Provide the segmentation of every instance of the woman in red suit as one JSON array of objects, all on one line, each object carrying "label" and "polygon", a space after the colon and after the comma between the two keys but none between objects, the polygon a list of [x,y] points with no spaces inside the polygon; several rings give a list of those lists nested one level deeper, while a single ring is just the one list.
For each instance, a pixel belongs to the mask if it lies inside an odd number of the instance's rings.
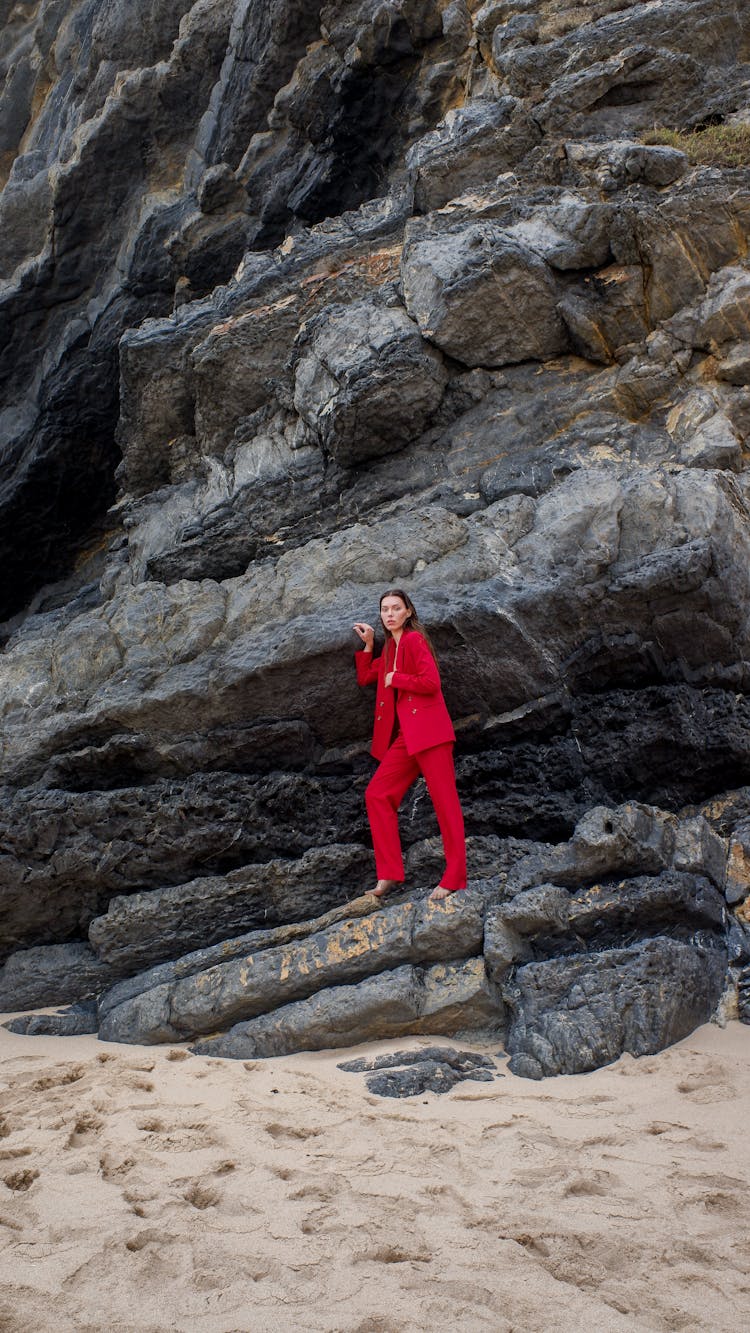
[{"label": "woman in red suit", "polygon": [[405,879],[396,813],[408,789],[422,773],[435,809],[443,841],[447,869],[430,896],[436,902],[466,887],[466,860],[463,818],[456,788],[453,758],[455,734],[443,697],[436,660],[411,600],[400,588],[383,594],[380,601],[380,617],[386,634],[383,654],[373,660],[374,628],[363,621],[353,625],[365,648],[354,656],[359,685],[376,684],[376,712],[371,753],[381,762],[365,793],[375,855],[378,880],[373,895],[382,898]]}]

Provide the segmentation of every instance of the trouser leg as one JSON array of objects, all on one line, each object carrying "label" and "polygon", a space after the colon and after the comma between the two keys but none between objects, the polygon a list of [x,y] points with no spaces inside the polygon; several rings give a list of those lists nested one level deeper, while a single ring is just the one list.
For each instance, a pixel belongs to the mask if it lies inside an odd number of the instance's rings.
[{"label": "trouser leg", "polygon": [[373,844],[378,878],[403,882],[404,871],[398,825],[397,811],[406,792],[419,775],[419,767],[415,759],[409,756],[402,737],[398,736],[387,752],[366,789],[365,797]]},{"label": "trouser leg", "polygon": [[467,879],[464,822],[456,786],[452,742],[428,748],[415,756],[425,779],[435,810],[442,838],[447,867],[440,881],[442,887],[452,890],[466,889]]}]

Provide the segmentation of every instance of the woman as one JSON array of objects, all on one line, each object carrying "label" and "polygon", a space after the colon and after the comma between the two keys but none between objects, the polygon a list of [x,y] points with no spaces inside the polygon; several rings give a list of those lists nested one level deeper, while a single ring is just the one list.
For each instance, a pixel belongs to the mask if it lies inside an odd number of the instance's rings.
[{"label": "woman", "polygon": [[384,593],[380,600],[380,617],[386,634],[382,655],[373,660],[374,628],[363,621],[352,626],[365,647],[354,655],[359,685],[376,684],[376,713],[371,754],[381,762],[365,793],[374,849],[378,879],[372,895],[382,898],[405,879],[396,813],[405,794],[420,774],[424,776],[438,819],[446,861],[445,873],[429,898],[436,902],[466,887],[466,860],[463,818],[456,788],[453,758],[454,731],[441,690],[438,667],[428,639],[410,599],[400,588]]}]

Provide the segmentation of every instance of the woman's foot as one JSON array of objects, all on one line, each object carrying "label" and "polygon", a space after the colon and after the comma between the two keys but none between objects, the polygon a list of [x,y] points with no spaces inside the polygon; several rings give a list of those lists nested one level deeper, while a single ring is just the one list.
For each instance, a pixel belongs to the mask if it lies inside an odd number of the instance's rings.
[{"label": "woman's foot", "polygon": [[429,896],[429,901],[438,902],[450,897],[453,891],[442,886],[438,885]]},{"label": "woman's foot", "polygon": [[393,880],[379,879],[374,889],[369,891],[370,895],[377,898],[382,898],[386,896],[391,892],[398,887],[398,882]]}]

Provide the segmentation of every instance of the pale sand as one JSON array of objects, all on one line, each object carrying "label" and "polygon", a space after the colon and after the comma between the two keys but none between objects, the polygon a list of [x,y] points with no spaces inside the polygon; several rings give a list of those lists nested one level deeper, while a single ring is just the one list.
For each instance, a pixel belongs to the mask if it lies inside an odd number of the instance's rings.
[{"label": "pale sand", "polygon": [[[0,1328],[11,1333],[172,1330],[208,1333],[284,1331],[539,1330],[745,1330],[750,1324],[750,1164],[745,1123],[750,1080],[750,1030],[735,1023],[723,1030],[708,1026],[659,1056],[621,1061],[594,1074],[530,1083],[507,1074],[489,1084],[462,1083],[449,1094],[396,1102],[368,1095],[362,1076],[339,1072],[335,1065],[352,1052],[329,1052],[247,1064],[188,1057],[180,1049],[107,1046],[92,1038],[54,1039],[1,1035],[0,1152]],[[372,1052],[429,1044],[412,1039],[373,1045]]]}]

